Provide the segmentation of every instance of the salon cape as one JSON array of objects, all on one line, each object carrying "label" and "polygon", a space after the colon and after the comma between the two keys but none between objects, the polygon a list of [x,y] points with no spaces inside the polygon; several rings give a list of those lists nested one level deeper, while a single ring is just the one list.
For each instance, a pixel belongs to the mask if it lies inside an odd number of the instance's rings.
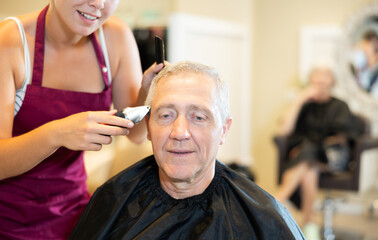
[{"label": "salon cape", "polygon": [[173,198],[161,188],[158,177],[158,167],[153,156],[149,156],[110,179],[95,192],[73,233],[70,239],[270,239],[304,239],[299,228],[288,211],[271,196],[251,181],[235,172],[218,161],[216,163],[216,169],[214,178],[209,186],[202,194],[179,200]]}]

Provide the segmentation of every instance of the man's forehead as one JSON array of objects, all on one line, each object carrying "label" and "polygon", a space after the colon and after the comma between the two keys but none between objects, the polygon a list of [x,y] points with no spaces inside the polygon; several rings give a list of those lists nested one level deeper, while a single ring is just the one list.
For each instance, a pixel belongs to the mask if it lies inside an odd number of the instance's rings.
[{"label": "man's forehead", "polygon": [[179,71],[181,72],[173,73],[162,78],[161,78],[157,84],[158,86],[160,82],[164,83],[165,82],[176,81],[180,81],[180,80],[184,81],[189,79],[206,82],[213,82],[213,81],[210,76],[204,73],[199,72],[187,71]]},{"label": "man's forehead", "polygon": [[212,79],[207,79],[210,77],[202,73],[182,72],[182,73],[171,75],[161,79],[156,86],[155,93],[151,103],[151,107],[159,107],[163,106],[165,108],[176,108],[185,106],[185,108],[190,109],[196,109],[203,108],[205,104],[207,106],[204,108],[211,108],[215,101],[214,96],[214,83]]},{"label": "man's forehead", "polygon": [[189,96],[193,95],[193,97],[208,97],[206,96],[212,97],[214,89],[214,84],[212,80],[208,78],[208,76],[201,74],[194,74],[184,75],[176,75],[170,76],[160,79],[156,86],[155,93],[154,95],[159,95],[159,98],[164,97],[168,97],[171,95],[176,95]]}]

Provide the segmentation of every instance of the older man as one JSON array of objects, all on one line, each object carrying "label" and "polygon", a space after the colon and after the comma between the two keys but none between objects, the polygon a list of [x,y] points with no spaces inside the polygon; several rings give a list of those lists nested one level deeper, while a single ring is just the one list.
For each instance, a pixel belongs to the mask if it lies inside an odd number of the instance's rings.
[{"label": "older man", "polygon": [[148,129],[148,139],[151,141],[154,155],[144,159],[112,178],[97,190],[72,235],[72,239],[278,239],[303,239],[302,233],[288,212],[276,200],[253,183],[216,160],[218,149],[224,142],[231,125],[228,102],[228,90],[214,69],[197,63],[189,62],[180,62],[165,67],[153,81],[146,102],[152,108],[147,121]]}]

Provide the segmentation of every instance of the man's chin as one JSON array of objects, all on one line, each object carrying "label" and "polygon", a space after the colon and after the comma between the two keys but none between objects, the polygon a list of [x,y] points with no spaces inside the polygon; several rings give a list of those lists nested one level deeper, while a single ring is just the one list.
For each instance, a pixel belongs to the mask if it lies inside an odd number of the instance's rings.
[{"label": "man's chin", "polygon": [[174,172],[169,174],[169,179],[174,183],[190,183],[194,181],[195,177],[195,175],[190,173]]},{"label": "man's chin", "polygon": [[163,171],[162,172],[166,177],[170,181],[173,183],[189,183],[193,182],[196,176],[196,175],[193,171],[193,169],[188,169],[188,167],[186,165],[185,167],[181,166],[178,166],[174,165],[176,166],[171,166]]}]

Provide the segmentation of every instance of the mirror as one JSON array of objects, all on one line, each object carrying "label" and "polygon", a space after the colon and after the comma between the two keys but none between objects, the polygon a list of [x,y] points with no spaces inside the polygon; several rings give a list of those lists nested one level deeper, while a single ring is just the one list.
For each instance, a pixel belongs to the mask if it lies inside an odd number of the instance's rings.
[{"label": "mirror", "polygon": [[364,113],[369,114],[376,120],[378,117],[378,3],[369,5],[351,16],[346,25],[345,28],[341,54],[341,61],[343,64],[343,71],[342,80],[345,86],[349,91],[349,96],[353,96],[353,100],[357,101],[359,106]]},{"label": "mirror", "polygon": [[367,15],[356,28],[351,34],[353,34],[350,36],[352,47],[351,51],[350,64],[350,69],[359,87],[370,94],[373,97],[378,99],[378,13],[375,15]]}]

